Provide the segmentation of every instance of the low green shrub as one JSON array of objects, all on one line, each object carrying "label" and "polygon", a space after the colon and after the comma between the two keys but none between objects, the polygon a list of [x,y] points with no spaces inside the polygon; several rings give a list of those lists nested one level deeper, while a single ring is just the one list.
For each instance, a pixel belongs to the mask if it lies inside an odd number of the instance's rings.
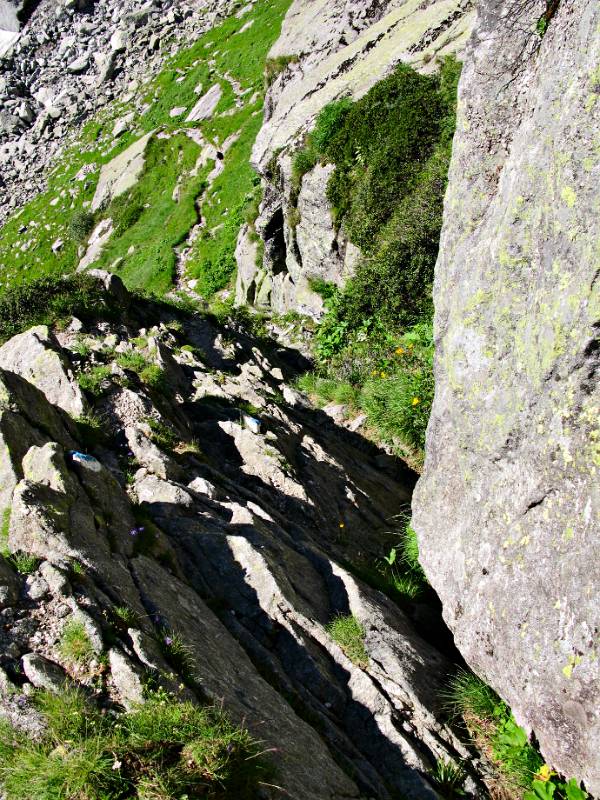
[{"label": "low green shrub", "polygon": [[368,662],[368,655],[364,645],[365,635],[364,627],[354,615],[340,615],[334,618],[325,628],[331,637],[341,648],[349,659],[358,665],[366,665]]},{"label": "low green shrub", "polygon": [[381,324],[373,324],[371,319],[363,321],[364,328],[350,338],[346,338],[347,323],[334,316],[337,325],[329,325],[327,316],[316,334],[316,350],[319,360],[317,372],[300,377],[298,387],[324,404],[332,401],[350,404],[351,410],[360,411],[366,414],[371,435],[378,440],[390,444],[400,453],[410,458],[417,469],[422,460],[426,429],[433,399],[434,386],[433,371],[433,340],[432,325],[425,323],[416,324],[400,337],[391,336]]},{"label": "low green shrub", "polygon": [[261,782],[271,777],[272,770],[262,757],[259,746],[245,729],[232,725],[223,711],[215,707],[200,707],[163,693],[154,693],[144,705],[115,719],[113,715],[102,714],[86,696],[73,690],[65,690],[58,695],[42,692],[35,693],[33,701],[47,721],[47,728],[42,738],[36,741],[14,729],[5,720],[0,720],[0,781],[6,800],[123,800],[127,798],[143,800],[166,800],[170,798],[212,798],[216,800],[250,800],[256,797]]},{"label": "low green shrub", "polygon": [[59,648],[62,656],[69,662],[82,665],[86,665],[93,658],[94,650],[92,643],[83,623],[76,620],[71,620],[65,625],[60,639]]},{"label": "low green shrub", "polygon": [[136,373],[142,382],[151,388],[159,390],[164,388],[165,377],[163,369],[159,366],[150,362],[143,354],[135,351],[128,351],[117,356],[117,364],[123,369]]},{"label": "low green shrub", "polygon": [[298,62],[299,58],[298,55],[282,55],[274,58],[269,58],[265,60],[264,75],[264,87],[266,91],[274,82],[279,75],[286,69],[289,64]]},{"label": "low green shrub", "polygon": [[78,243],[84,243],[93,229],[95,220],[94,215],[85,211],[81,210],[72,215],[68,225],[68,234],[69,238]]},{"label": "low green shrub", "polygon": [[37,324],[51,325],[75,316],[85,321],[100,318],[105,319],[113,319],[120,315],[120,310],[113,297],[107,294],[99,281],[85,274],[76,274],[65,277],[44,277],[7,289],[0,297],[0,342]]},{"label": "low green shrub", "polygon": [[110,367],[103,365],[97,365],[88,369],[88,371],[81,373],[78,377],[78,382],[80,387],[94,397],[98,397],[102,395],[106,389],[107,383],[110,379],[112,374]]},{"label": "low green shrub", "polygon": [[40,563],[40,559],[33,555],[22,552],[17,552],[8,556],[8,561],[20,575],[29,575],[36,571]]},{"label": "low green shrub", "polygon": [[140,380],[149,387],[156,390],[165,390],[165,374],[162,368],[155,364],[148,364],[139,374]]}]

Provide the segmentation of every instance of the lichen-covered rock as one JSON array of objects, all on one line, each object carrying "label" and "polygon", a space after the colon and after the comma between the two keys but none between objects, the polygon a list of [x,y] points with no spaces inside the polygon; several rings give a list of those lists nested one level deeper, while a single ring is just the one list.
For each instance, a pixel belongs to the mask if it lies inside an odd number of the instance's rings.
[{"label": "lichen-covered rock", "polygon": [[428,431],[425,470],[412,505],[423,566],[444,604],[444,615],[466,660],[511,705],[519,722],[536,735],[545,758],[559,772],[582,779],[594,794],[600,792],[600,665],[597,655],[600,629],[598,535],[600,528],[600,393],[598,381],[600,308],[598,187],[600,179],[597,133],[600,127],[600,5],[582,0],[559,4],[542,40],[534,30],[544,4],[522,3],[520,18],[514,20],[515,4],[499,0],[483,5],[460,83],[458,120],[435,285],[436,395]]}]

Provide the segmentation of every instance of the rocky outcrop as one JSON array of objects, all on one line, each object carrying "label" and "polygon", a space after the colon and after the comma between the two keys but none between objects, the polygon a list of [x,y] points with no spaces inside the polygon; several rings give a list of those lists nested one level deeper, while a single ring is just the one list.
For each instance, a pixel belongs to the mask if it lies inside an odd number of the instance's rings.
[{"label": "rocky outcrop", "polygon": [[425,469],[412,504],[423,566],[444,604],[444,615],[466,660],[509,702],[518,721],[537,737],[543,755],[555,769],[584,781],[591,793],[600,793],[600,669],[597,654],[600,623],[597,593],[600,577],[597,554],[600,517],[599,343],[600,303],[598,276],[598,183],[600,176],[596,134],[600,125],[599,6],[582,0],[557,3],[543,38],[534,30],[545,4],[523,3],[516,18],[516,4],[506,1],[480,5],[479,21],[466,59],[459,92],[459,113],[435,286],[437,355],[435,401],[428,430]]},{"label": "rocky outcrop", "polygon": [[[79,376],[104,368],[86,419],[75,424],[46,388],[8,371],[0,371],[3,493],[12,513],[4,521],[15,562],[0,561],[0,604],[4,605],[0,635],[0,667],[15,683],[12,693],[0,694],[0,713],[33,727],[38,719],[28,705],[29,684],[54,689],[66,679],[129,709],[142,700],[147,679],[192,699],[217,702],[261,740],[278,767],[278,783],[292,799],[391,798],[436,798],[427,776],[437,761],[469,757],[444,719],[439,696],[452,664],[435,646],[431,621],[418,606],[404,611],[356,575],[388,551],[390,519],[408,502],[415,476],[375,448],[313,408],[287,384],[302,360],[297,353],[253,340],[234,325],[221,330],[202,316],[179,313],[170,306],[128,298],[122,321],[86,326],[76,321],[42,344]],[[333,617],[352,613],[363,626],[367,661],[355,664],[326,630]],[[74,663],[62,647],[64,632],[75,623],[90,643],[85,662]],[[133,354],[163,371],[162,379],[146,383]],[[10,570],[26,554],[37,557],[26,580]],[[185,665],[170,660],[168,644],[176,636],[186,651]],[[281,795],[264,788],[265,797]],[[100,433],[91,423],[102,420]]]},{"label": "rocky outcrop", "polygon": [[310,287],[311,279],[320,278],[341,285],[352,272],[359,254],[342,231],[335,229],[325,191],[331,167],[317,166],[303,178],[298,198],[292,199],[291,156],[325,104],[345,96],[358,99],[402,61],[425,73],[437,69],[437,59],[452,54],[461,54],[471,29],[474,16],[471,0],[436,0],[424,4],[415,0],[338,0],[331,2],[295,0],[288,11],[280,37],[268,55],[286,65],[270,87],[265,103],[265,121],[253,149],[253,162],[263,178],[264,197],[255,229],[265,243],[263,263],[256,264],[243,245],[238,248],[238,303],[254,297],[258,305],[269,305],[279,313],[292,309],[317,317],[322,313],[322,300]]},{"label": "rocky outcrop", "polygon": [[14,337],[0,348],[0,368],[16,373],[41,390],[52,404],[58,406],[75,418],[82,416],[86,407],[83,395],[59,348],[56,347],[47,326],[41,325]]}]

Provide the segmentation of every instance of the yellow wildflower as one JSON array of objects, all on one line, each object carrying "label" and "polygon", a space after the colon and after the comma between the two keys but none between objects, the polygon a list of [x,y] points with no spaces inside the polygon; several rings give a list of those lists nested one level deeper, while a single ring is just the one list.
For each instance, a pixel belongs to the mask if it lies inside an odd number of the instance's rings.
[{"label": "yellow wildflower", "polygon": [[397,355],[401,355],[405,352],[403,348],[402,347],[398,347],[395,352],[396,352]]},{"label": "yellow wildflower", "polygon": [[383,370],[380,374],[381,378],[386,378],[387,376],[385,372]]},{"label": "yellow wildflower", "polygon": [[419,404],[421,402],[419,397],[413,397],[412,401],[412,405],[415,406]]},{"label": "yellow wildflower", "polygon": [[535,778],[540,781],[545,782],[549,781],[552,776],[557,775],[551,768],[548,764],[543,764],[536,775]]}]

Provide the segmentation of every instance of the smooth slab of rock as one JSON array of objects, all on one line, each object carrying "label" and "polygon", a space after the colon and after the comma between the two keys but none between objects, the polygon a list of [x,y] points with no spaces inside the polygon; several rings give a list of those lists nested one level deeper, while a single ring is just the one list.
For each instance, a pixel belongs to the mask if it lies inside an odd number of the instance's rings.
[{"label": "smooth slab of rock", "polygon": [[123,703],[128,710],[144,702],[144,689],[140,674],[140,670],[135,668],[131,660],[120,649],[112,648],[108,651],[108,656],[112,679]]},{"label": "smooth slab of rock", "polygon": [[559,5],[535,56],[523,48],[523,38],[535,23],[536,8],[515,21],[510,2],[480,4],[480,20],[460,79],[458,117],[435,283],[436,393],[428,429],[425,468],[412,504],[423,568],[444,604],[444,616],[466,661],[510,704],[520,725],[534,732],[546,761],[560,773],[582,780],[593,795],[600,794],[600,603],[600,401],[598,332],[600,323],[598,161],[600,29],[600,4],[581,0]]},{"label": "smooth slab of rock", "polygon": [[194,122],[210,118],[217,106],[222,96],[222,89],[220,84],[214,84],[198,101],[189,114],[186,120],[188,122]]},{"label": "smooth slab of rock", "polygon": [[155,132],[151,131],[143,136],[111,161],[102,166],[98,183],[90,209],[94,212],[107,205],[113,199],[119,196],[135,185],[140,177],[144,166],[146,147]]}]

